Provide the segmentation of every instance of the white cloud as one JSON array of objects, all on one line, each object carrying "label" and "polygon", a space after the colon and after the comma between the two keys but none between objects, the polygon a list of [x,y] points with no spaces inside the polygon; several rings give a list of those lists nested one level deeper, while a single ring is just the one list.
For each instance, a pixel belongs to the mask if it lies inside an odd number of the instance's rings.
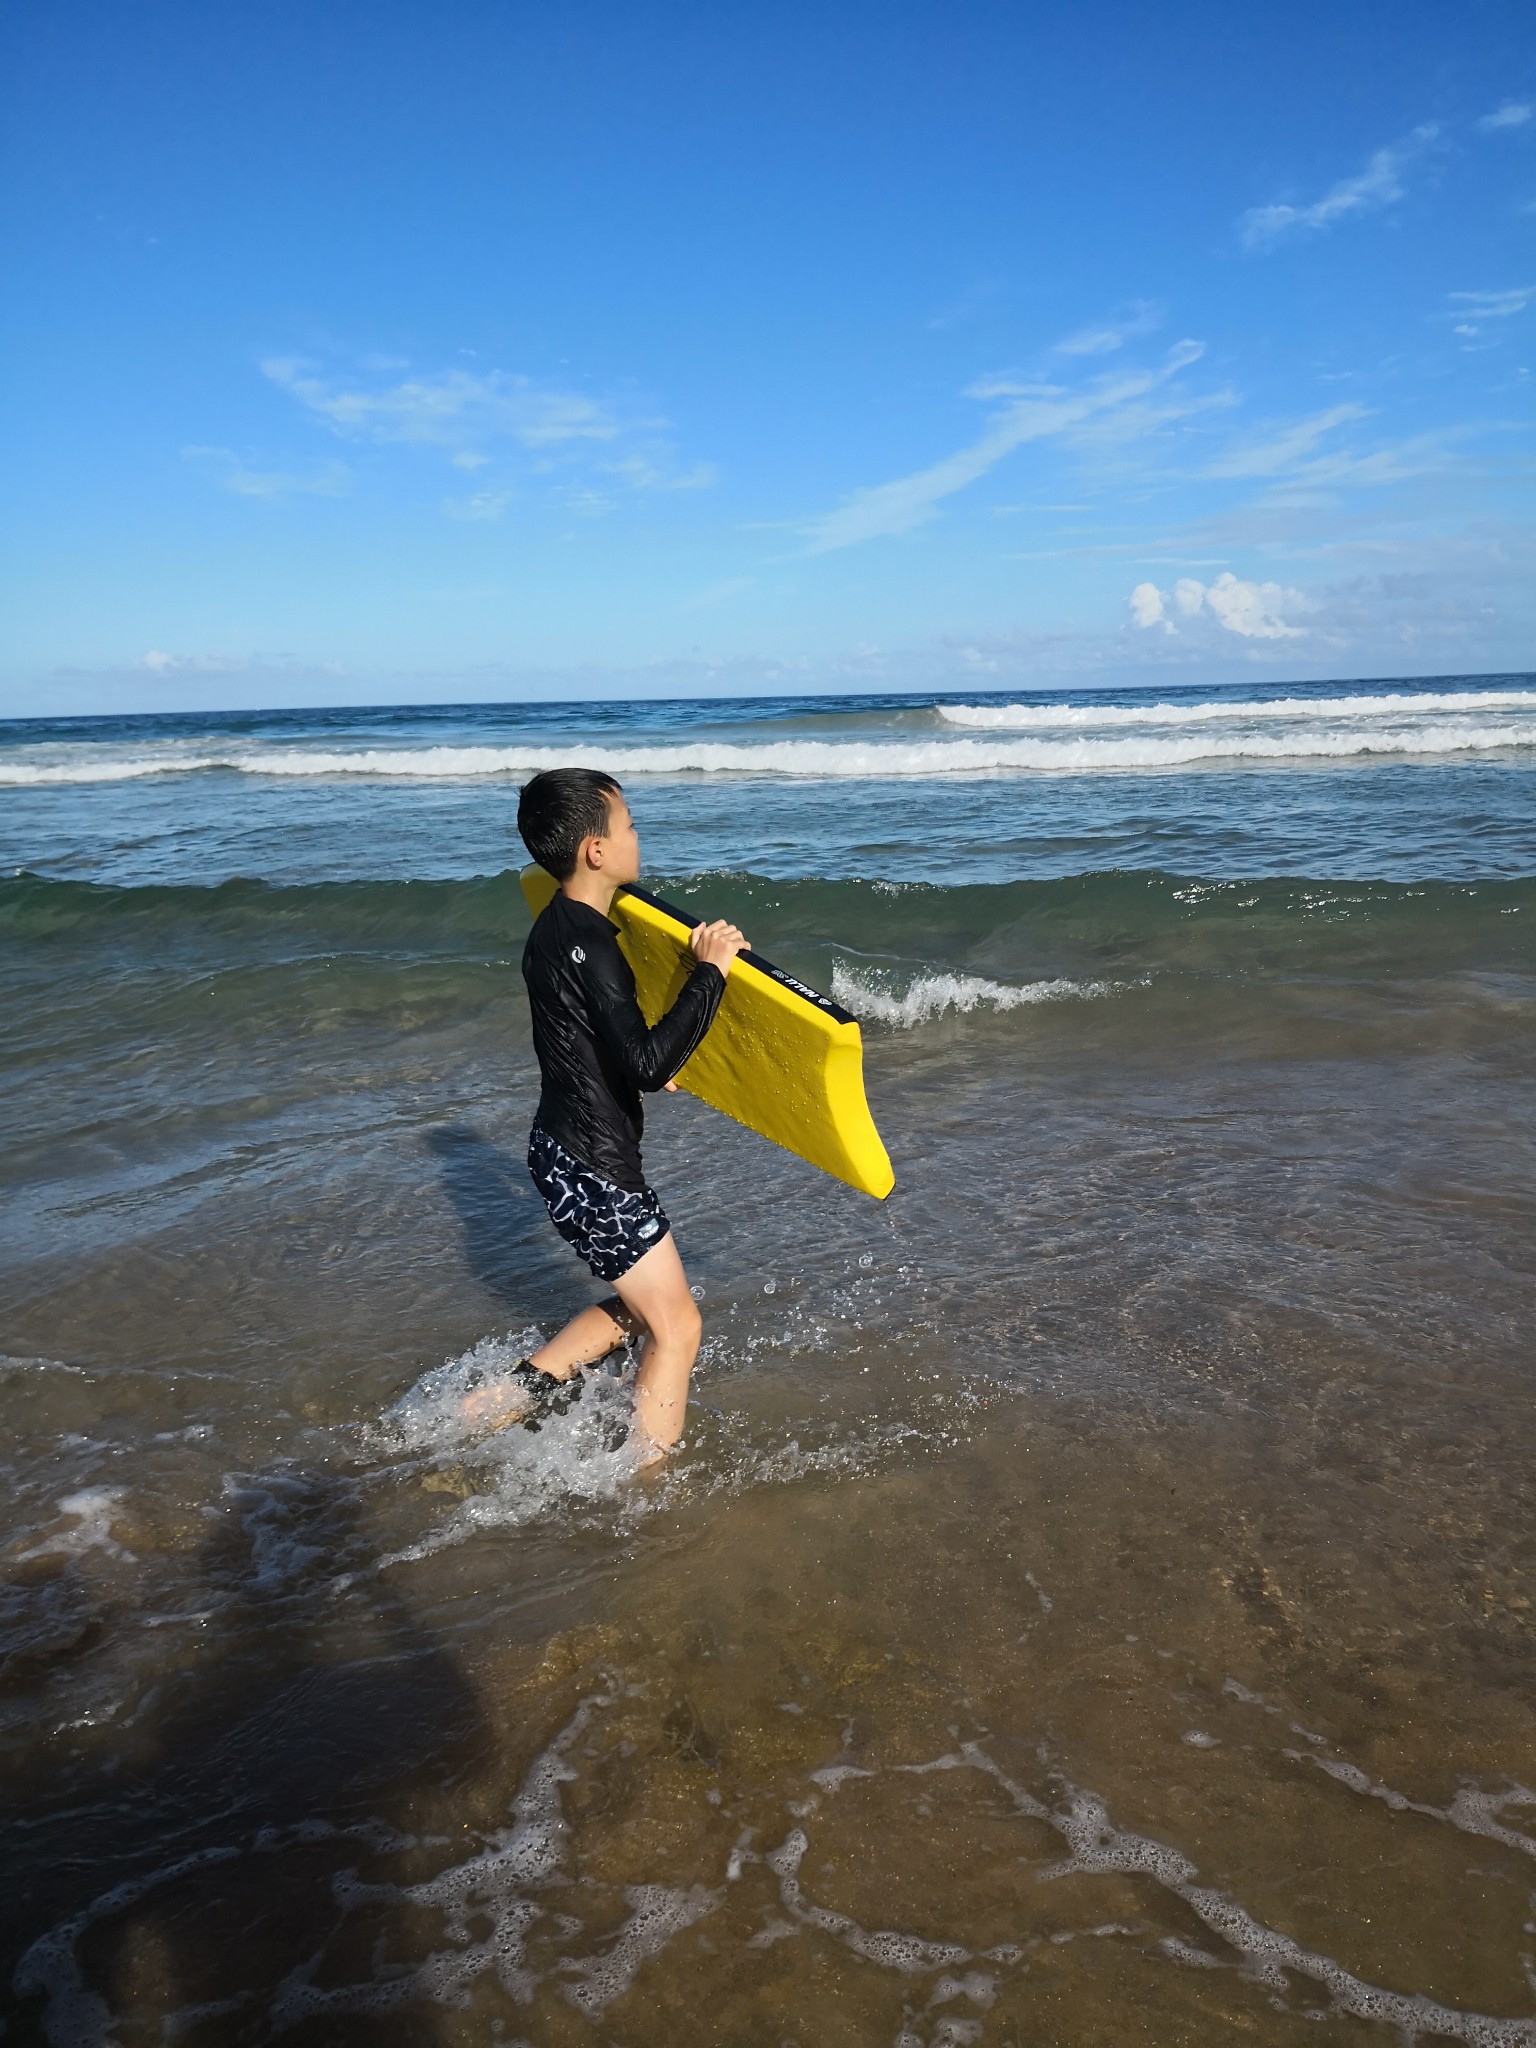
[{"label": "white cloud", "polygon": [[1454,462],[1447,443],[1474,430],[1464,425],[1415,436],[1356,455],[1344,450],[1321,453],[1297,464],[1291,474],[1293,484],[1303,489],[1328,489],[1345,486],[1371,488],[1402,482],[1421,476],[1445,472]]},{"label": "white cloud", "polygon": [[1404,197],[1406,172],[1438,136],[1438,124],[1428,123],[1417,128],[1403,140],[1375,151],[1362,171],[1335,184],[1320,200],[1302,207],[1280,202],[1247,210],[1238,225],[1245,248],[1260,248],[1291,231],[1320,229],[1353,214],[1380,209]]},{"label": "white cloud", "polygon": [[1224,629],[1248,638],[1271,639],[1301,637],[1305,630],[1284,621],[1282,607],[1304,607],[1307,602],[1300,591],[1271,582],[1259,584],[1238,579],[1230,571],[1222,573],[1203,593],[1205,607]]},{"label": "white cloud", "polygon": [[1157,326],[1161,317],[1158,308],[1152,302],[1138,301],[1132,304],[1122,316],[1102,324],[1081,329],[1056,344],[1055,352],[1070,356],[1093,356],[1115,352],[1129,339],[1147,333]]},{"label": "white cloud", "polygon": [[1303,419],[1264,438],[1239,445],[1207,467],[1206,475],[1218,478],[1267,478],[1292,470],[1303,457],[1309,455],[1323,437],[1337,427],[1368,416],[1366,407],[1345,403]]},{"label": "white cloud", "polygon": [[1521,127],[1531,120],[1536,109],[1531,103],[1509,101],[1478,121],[1477,127],[1484,132],[1493,132]]},{"label": "white cloud", "polygon": [[1068,387],[1058,384],[1039,382],[1022,382],[1006,374],[992,374],[979,377],[963,389],[963,396],[983,401],[999,398],[1054,398],[1066,395]]},{"label": "white cloud", "polygon": [[639,454],[601,464],[603,473],[616,477],[634,490],[667,492],[686,491],[708,488],[718,480],[719,472],[715,464],[704,462],[683,473],[673,471]]},{"label": "white cloud", "polygon": [[1150,439],[1166,427],[1210,412],[1228,409],[1239,403],[1238,395],[1228,386],[1213,391],[1185,396],[1173,396],[1156,403],[1133,401],[1097,415],[1066,431],[1062,438],[1074,449],[1103,452]]},{"label": "white cloud", "polygon": [[1475,292],[1453,292],[1447,295],[1457,319],[1472,321],[1511,317],[1524,311],[1536,298],[1536,286],[1495,291]]},{"label": "white cloud", "polygon": [[150,648],[139,660],[136,666],[155,675],[190,674],[229,674],[241,672],[248,664],[232,657],[216,654],[176,654]]},{"label": "white cloud", "polygon": [[1334,407],[1236,445],[1210,463],[1202,474],[1208,478],[1267,480],[1270,487],[1258,503],[1297,506],[1326,504],[1340,490],[1378,488],[1449,470],[1455,461],[1450,444],[1474,430],[1469,427],[1452,427],[1360,450],[1322,444],[1338,429],[1371,416],[1368,408],[1348,404]]},{"label": "white cloud", "polygon": [[[1305,637],[1305,629],[1289,622],[1283,613],[1311,610],[1311,602],[1302,591],[1272,582],[1258,583],[1242,580],[1226,570],[1208,585],[1193,578],[1182,578],[1173,586],[1172,600],[1182,618],[1193,620],[1206,615],[1225,631],[1250,640],[1273,640]],[[1132,591],[1129,601],[1136,625],[1145,629],[1162,623],[1166,631],[1176,630],[1167,617],[1167,597],[1154,584],[1142,582]]]},{"label": "white cloud", "polygon": [[495,372],[482,375],[459,369],[408,378],[376,389],[346,388],[325,381],[308,361],[295,357],[272,357],[261,363],[263,374],[339,435],[379,442],[442,446],[474,455],[481,440],[510,439],[534,450],[573,442],[614,441],[624,429],[608,405],[579,392],[537,384],[528,377]]},{"label": "white cloud", "polygon": [[1018,392],[991,420],[979,439],[925,469],[887,483],[854,491],[836,508],[805,523],[812,553],[827,552],[875,538],[907,532],[930,518],[940,502],[978,480],[1008,454],[1025,443],[1063,434],[1087,420],[1127,405],[1162,384],[1203,354],[1203,343],[1184,341],[1175,346],[1162,369],[1102,379],[1074,393],[1049,389],[1044,395],[994,379],[972,389],[972,395],[1003,396]]},{"label": "white cloud", "polygon": [[349,489],[351,478],[346,465],[335,461],[293,470],[262,469],[225,447],[196,445],[182,448],[182,456],[223,488],[236,495],[275,502],[294,495],[341,496]]},{"label": "white cloud", "polygon": [[618,509],[618,501],[609,491],[590,487],[573,487],[561,493],[561,502],[568,511],[582,518],[597,518],[606,516]]},{"label": "white cloud", "polygon": [[[343,379],[298,356],[273,356],[261,363],[263,375],[302,406],[310,418],[345,440],[434,450],[460,471],[473,473],[511,455],[526,474],[578,468],[597,482],[582,498],[582,509],[613,505],[612,488],[633,492],[690,491],[712,485],[718,472],[707,462],[680,471],[659,418],[641,416],[604,397],[522,375],[457,367],[398,378],[399,361],[374,360],[365,365],[366,374]],[[444,505],[450,516],[472,519],[498,517],[508,500],[506,491],[488,489]]]},{"label": "white cloud", "polygon": [[506,490],[483,490],[463,499],[448,499],[443,501],[442,509],[448,517],[467,522],[492,521],[501,519],[514,494]]}]

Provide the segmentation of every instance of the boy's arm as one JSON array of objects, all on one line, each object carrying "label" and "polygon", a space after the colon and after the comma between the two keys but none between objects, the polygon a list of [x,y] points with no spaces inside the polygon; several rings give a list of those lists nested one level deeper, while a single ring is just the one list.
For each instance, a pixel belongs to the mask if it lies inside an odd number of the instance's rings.
[{"label": "boy's arm", "polygon": [[640,1091],[656,1091],[667,1085],[696,1049],[714,1017],[725,989],[725,975],[717,965],[701,961],[692,971],[671,1008],[653,1028],[647,1026],[636,999],[633,974],[616,943],[589,948],[585,972],[592,1022],[630,1083]]}]

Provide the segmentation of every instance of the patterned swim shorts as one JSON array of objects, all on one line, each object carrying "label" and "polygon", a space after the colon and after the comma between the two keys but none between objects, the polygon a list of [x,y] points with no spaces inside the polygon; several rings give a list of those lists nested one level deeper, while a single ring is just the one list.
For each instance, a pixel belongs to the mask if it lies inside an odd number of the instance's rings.
[{"label": "patterned swim shorts", "polygon": [[623,1277],[651,1248],[669,1234],[670,1225],[656,1193],[648,1187],[638,1192],[623,1188],[593,1172],[536,1124],[531,1131],[527,1163],[533,1182],[546,1203],[554,1226],[601,1281],[611,1283]]}]

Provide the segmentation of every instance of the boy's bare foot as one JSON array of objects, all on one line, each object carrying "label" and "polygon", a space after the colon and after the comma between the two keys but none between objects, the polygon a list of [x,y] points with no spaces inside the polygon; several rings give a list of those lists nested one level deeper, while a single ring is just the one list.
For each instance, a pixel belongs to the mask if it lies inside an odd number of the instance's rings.
[{"label": "boy's bare foot", "polygon": [[634,1469],[637,1476],[655,1478],[668,1462],[680,1445],[661,1443],[637,1430],[635,1434],[636,1452]]},{"label": "boy's bare foot", "polygon": [[582,1384],[579,1372],[563,1380],[534,1367],[529,1360],[523,1359],[503,1378],[475,1388],[464,1397],[460,1407],[460,1417],[484,1438],[516,1423],[537,1431],[547,1413],[563,1414],[581,1396]]}]

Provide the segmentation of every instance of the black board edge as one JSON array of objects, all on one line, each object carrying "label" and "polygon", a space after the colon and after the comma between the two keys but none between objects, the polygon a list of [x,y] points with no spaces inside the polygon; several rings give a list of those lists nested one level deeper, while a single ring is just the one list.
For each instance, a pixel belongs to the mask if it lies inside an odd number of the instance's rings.
[{"label": "black board edge", "polygon": [[[856,1024],[858,1020],[832,999],[779,968],[759,953],[748,949],[739,956],[768,978],[805,1000],[839,1024]],[[662,898],[636,885],[622,885],[618,893],[630,895],[672,918],[691,930],[705,921]]]}]

